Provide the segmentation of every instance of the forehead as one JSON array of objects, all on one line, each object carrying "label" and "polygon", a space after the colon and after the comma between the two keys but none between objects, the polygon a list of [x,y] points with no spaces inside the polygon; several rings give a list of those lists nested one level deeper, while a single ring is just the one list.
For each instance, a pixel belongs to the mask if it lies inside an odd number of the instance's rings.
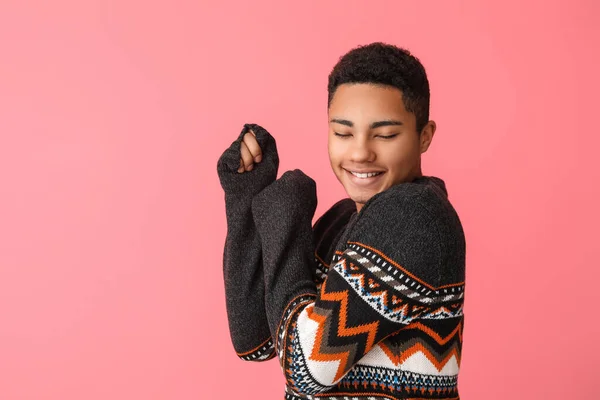
[{"label": "forehead", "polygon": [[344,117],[349,119],[356,118],[362,119],[400,118],[409,114],[406,110],[402,98],[402,92],[395,87],[364,83],[358,84],[343,84],[338,87],[333,97],[328,111],[330,117]]}]

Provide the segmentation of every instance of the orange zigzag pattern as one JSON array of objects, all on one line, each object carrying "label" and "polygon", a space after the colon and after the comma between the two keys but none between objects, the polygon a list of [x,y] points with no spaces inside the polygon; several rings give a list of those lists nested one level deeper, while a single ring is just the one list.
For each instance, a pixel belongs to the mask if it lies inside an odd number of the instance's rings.
[{"label": "orange zigzag pattern", "polygon": [[[395,355],[387,345],[382,341],[379,345],[385,353],[396,366],[403,362],[418,351],[421,351],[440,372],[443,367],[453,355],[455,356],[459,365],[461,359],[455,347],[443,360],[438,361],[436,357],[427,350],[422,344],[418,343],[403,351],[401,355]],[[420,330],[426,333],[440,345],[446,344],[457,334],[459,337],[459,341],[462,342],[462,330],[461,332],[462,320],[451,333],[443,338],[436,332],[430,328],[418,322],[409,325],[401,330],[406,330],[415,329]]]},{"label": "orange zigzag pattern", "polygon": [[419,351],[423,353],[430,362],[435,366],[438,371],[441,371],[448,361],[453,355],[455,356],[459,365],[460,365],[460,356],[455,348],[442,360],[440,361],[427,350],[421,343],[417,343],[404,351],[400,355],[396,355],[392,353],[390,349],[382,343],[379,343],[382,349],[390,359],[396,366],[403,362],[409,358],[414,354]]},{"label": "orange zigzag pattern", "polygon": [[[348,291],[325,293],[327,281],[325,281],[321,289],[321,300],[336,301],[340,303],[340,316],[338,326],[338,332],[340,336],[353,336],[363,334],[367,334],[367,342],[365,348],[365,355],[374,345],[375,339],[379,325],[378,321],[355,327],[346,327],[346,319],[348,303]],[[340,361],[334,380],[336,381],[344,376],[345,370],[348,365],[349,351],[345,351],[329,354],[320,351],[323,339],[323,332],[327,317],[319,314],[314,311],[314,306],[307,309],[307,316],[314,321],[318,323],[318,328],[315,337],[315,343],[311,354],[310,359],[317,361]]]}]

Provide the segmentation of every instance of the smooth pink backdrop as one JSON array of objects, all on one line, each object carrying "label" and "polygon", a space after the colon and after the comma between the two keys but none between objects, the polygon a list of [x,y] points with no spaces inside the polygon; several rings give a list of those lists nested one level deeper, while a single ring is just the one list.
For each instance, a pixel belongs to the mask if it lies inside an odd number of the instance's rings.
[{"label": "smooth pink backdrop", "polygon": [[192,1],[1,1],[0,15],[0,400],[241,399],[282,399],[284,383],[276,361],[256,365],[238,360],[229,344],[221,267],[225,228],[224,204],[215,169],[218,156],[237,136],[244,122],[259,122],[276,136],[282,160],[281,171],[299,167],[318,181],[319,214],[345,194],[327,165],[326,77],[339,56],[356,45],[381,40],[408,47],[425,63],[432,87],[432,117],[439,124],[436,137],[424,160],[424,173],[445,178],[453,202],[463,221],[468,241],[465,342],[459,385],[463,399],[597,399],[600,322],[598,318],[599,201],[598,128],[598,3],[593,1],[419,1],[198,2]]}]

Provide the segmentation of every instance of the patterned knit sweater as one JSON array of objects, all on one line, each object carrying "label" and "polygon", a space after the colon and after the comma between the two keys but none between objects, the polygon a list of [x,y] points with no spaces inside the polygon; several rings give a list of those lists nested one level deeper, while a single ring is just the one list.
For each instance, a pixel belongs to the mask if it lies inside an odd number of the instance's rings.
[{"label": "patterned knit sweater", "polygon": [[[372,197],[358,214],[354,203],[349,198],[338,202],[311,227],[316,203],[315,183],[300,171],[296,170],[284,174],[280,179],[269,184],[253,197],[251,209],[260,248],[245,248],[243,252],[259,252],[261,256],[255,264],[234,266],[228,258],[227,242],[225,252],[225,282],[227,294],[245,292],[244,301],[236,306],[238,312],[228,312],[232,338],[238,355],[245,360],[260,361],[277,356],[287,381],[285,399],[459,399],[457,384],[462,345],[465,262],[465,238],[460,221],[448,198],[444,182],[436,177],[421,177],[409,183],[398,184]],[[234,268],[253,271],[245,283],[228,280]],[[258,307],[249,303],[259,303],[265,313],[255,311]]]}]

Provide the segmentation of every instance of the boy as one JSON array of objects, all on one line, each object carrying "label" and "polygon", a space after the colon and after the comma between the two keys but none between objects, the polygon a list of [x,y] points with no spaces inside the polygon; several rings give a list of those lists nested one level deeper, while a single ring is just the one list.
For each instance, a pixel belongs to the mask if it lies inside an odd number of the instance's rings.
[{"label": "boy", "polygon": [[218,171],[225,194],[228,229],[224,254],[224,274],[230,330],[235,350],[242,359],[260,361],[278,356],[286,381],[286,399],[324,398],[333,399],[459,399],[457,383],[462,347],[465,258],[465,239],[460,220],[449,201],[443,180],[421,174],[421,156],[430,146],[437,126],[429,118],[429,85],[423,65],[407,51],[381,42],[356,48],[343,56],[332,70],[328,83],[329,155],[332,170],[350,197],[335,204],[311,227],[317,199],[314,181],[298,170],[285,172],[277,181],[278,157],[274,138],[259,125],[246,125],[238,138],[219,160]]}]

